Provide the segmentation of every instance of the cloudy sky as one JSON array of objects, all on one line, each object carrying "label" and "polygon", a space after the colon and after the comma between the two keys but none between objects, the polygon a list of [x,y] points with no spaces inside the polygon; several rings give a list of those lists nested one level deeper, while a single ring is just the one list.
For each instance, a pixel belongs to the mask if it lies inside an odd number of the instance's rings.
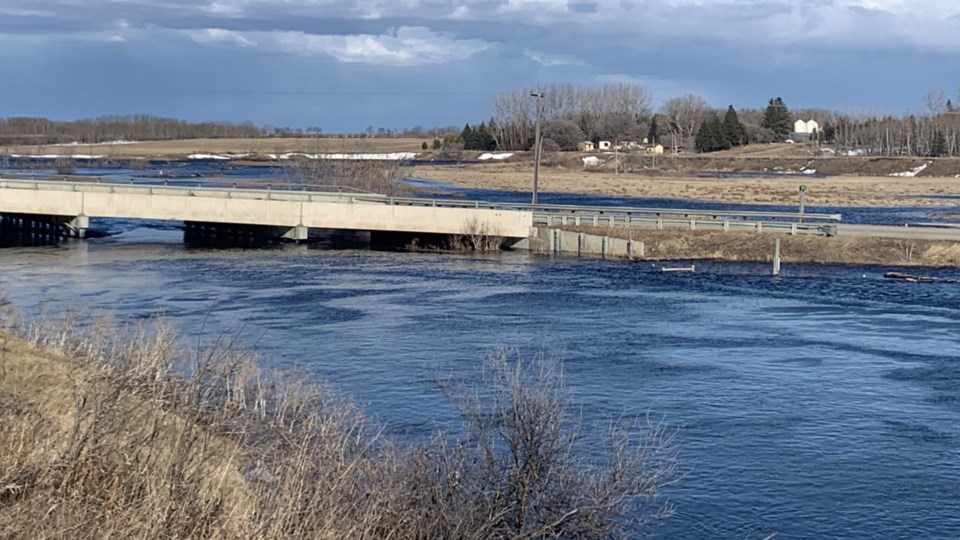
[{"label": "cloudy sky", "polygon": [[932,88],[954,94],[960,86],[960,1],[945,0],[0,0],[0,116],[46,116],[65,120],[107,114],[147,113],[196,120],[252,121],[262,125],[323,128],[325,132],[362,130],[369,125],[386,127],[458,125],[487,115],[492,94],[555,81],[594,85],[627,80],[647,86],[658,102],[683,93],[698,93],[716,106],[761,107],[770,96],[781,95],[792,108],[818,106],[855,112],[889,112],[923,108],[923,95]]}]

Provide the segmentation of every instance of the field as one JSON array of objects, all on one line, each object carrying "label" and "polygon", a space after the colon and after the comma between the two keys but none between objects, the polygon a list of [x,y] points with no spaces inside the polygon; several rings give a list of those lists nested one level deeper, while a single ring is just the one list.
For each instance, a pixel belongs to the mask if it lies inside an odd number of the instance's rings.
[{"label": "field", "polygon": [[[612,171],[586,172],[582,170],[544,167],[540,170],[539,187],[540,192],[584,193],[633,197],[667,198],[751,204],[797,205],[800,184],[807,186],[806,205],[845,206],[942,206],[951,203],[939,197],[960,195],[960,179],[949,177],[929,177],[907,178],[872,176],[841,176],[824,178],[795,176],[779,177],[699,178],[692,176],[670,176],[654,177],[630,174],[616,174]],[[455,167],[426,166],[413,168],[410,175],[428,179],[447,182],[460,187],[522,191],[531,190],[532,168],[529,164],[498,163]]]}]

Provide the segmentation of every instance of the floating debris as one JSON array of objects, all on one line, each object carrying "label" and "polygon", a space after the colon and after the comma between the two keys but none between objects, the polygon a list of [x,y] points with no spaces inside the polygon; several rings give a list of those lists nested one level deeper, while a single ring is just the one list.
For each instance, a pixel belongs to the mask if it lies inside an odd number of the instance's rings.
[{"label": "floating debris", "polygon": [[884,274],[884,278],[894,280],[916,283],[947,283],[960,284],[960,279],[939,278],[930,276],[917,276],[896,272],[888,272]]},{"label": "floating debris", "polygon": [[695,273],[695,265],[692,265],[688,267],[661,267],[662,272],[683,273]]}]

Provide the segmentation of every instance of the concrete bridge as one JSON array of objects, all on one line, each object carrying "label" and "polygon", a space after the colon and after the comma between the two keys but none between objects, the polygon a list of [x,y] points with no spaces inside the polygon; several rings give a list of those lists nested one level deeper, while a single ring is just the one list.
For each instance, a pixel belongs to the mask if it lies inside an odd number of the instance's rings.
[{"label": "concrete bridge", "polygon": [[656,208],[562,205],[537,205],[458,200],[392,197],[363,193],[197,187],[157,185],[0,179],[0,219],[4,225],[38,234],[83,236],[91,218],[117,218],[184,221],[187,235],[194,234],[228,237],[254,236],[306,240],[310,229],[359,231],[410,238],[422,236],[483,235],[502,238],[506,246],[530,239],[544,241],[543,229],[560,226],[772,232],[786,234],[850,235],[895,238],[936,239],[960,241],[960,228],[888,227],[840,224],[841,215],[785,212],[724,211]]},{"label": "concrete bridge", "polygon": [[82,237],[92,218],[121,218],[182,221],[189,232],[206,231],[224,236],[249,234],[280,237],[293,240],[306,240],[309,229],[328,229],[430,235],[483,234],[501,237],[508,243],[531,237],[533,222],[533,212],[492,208],[477,204],[455,205],[421,205],[399,204],[396,200],[381,196],[253,189],[196,188],[152,185],[81,183],[45,181],[0,180],[0,218],[18,227]]}]

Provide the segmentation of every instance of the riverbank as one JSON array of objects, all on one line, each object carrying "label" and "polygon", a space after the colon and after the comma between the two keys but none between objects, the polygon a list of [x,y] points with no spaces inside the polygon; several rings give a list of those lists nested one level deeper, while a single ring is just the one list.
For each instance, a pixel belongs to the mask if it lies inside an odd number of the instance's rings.
[{"label": "riverbank", "polygon": [[[577,444],[558,367],[530,363],[530,370],[512,367],[508,352],[491,352],[488,365],[495,383],[493,408],[507,403],[532,405],[511,416],[512,426],[494,433],[479,425],[468,426],[489,439],[453,438],[441,433],[424,443],[387,439],[379,423],[364,415],[352,401],[292,374],[271,373],[260,368],[253,356],[225,342],[189,350],[180,349],[174,332],[161,322],[118,328],[105,319],[82,326],[75,315],[23,327],[0,299],[0,455],[0,538],[65,538],[398,538],[484,536],[506,537],[616,530],[627,536],[669,513],[654,497],[674,469],[668,434],[656,427],[646,430],[638,447],[618,446],[611,462],[584,461],[574,452]],[[482,412],[468,396],[479,389],[446,381],[465,414]],[[555,476],[518,484],[515,479],[529,476],[531,468],[548,467]],[[518,447],[509,433],[516,428],[534,436]],[[516,508],[517,490],[526,490],[530,503]],[[545,456],[541,461],[523,463],[514,458],[520,455]],[[563,501],[559,507],[539,504],[541,500]],[[525,431],[534,426],[549,426],[547,430]]]},{"label": "riverbank", "polygon": [[[632,240],[636,246],[631,251],[631,258],[643,260],[712,260],[738,262],[769,262],[773,260],[775,239],[781,239],[781,262],[788,264],[821,264],[960,267],[960,243],[937,241],[850,237],[831,237],[808,235],[780,235],[755,233],[670,230],[661,231],[633,229],[565,226],[562,230],[597,236]],[[638,245],[643,242],[642,252]]]},{"label": "riverbank", "polygon": [[[603,170],[596,172],[563,168],[542,167],[539,178],[540,192],[579,193],[633,197],[679,199],[741,204],[797,205],[800,185],[806,185],[806,204],[810,206],[919,207],[944,205],[951,198],[960,198],[960,180],[952,177],[929,177],[907,178],[876,176],[805,177],[799,175],[702,178],[694,176],[668,176],[656,177],[633,174],[616,174],[612,171]],[[485,164],[457,166],[420,166],[411,168],[410,176],[452,184],[460,188],[523,191],[531,190],[532,169],[529,164],[511,163]]]}]

